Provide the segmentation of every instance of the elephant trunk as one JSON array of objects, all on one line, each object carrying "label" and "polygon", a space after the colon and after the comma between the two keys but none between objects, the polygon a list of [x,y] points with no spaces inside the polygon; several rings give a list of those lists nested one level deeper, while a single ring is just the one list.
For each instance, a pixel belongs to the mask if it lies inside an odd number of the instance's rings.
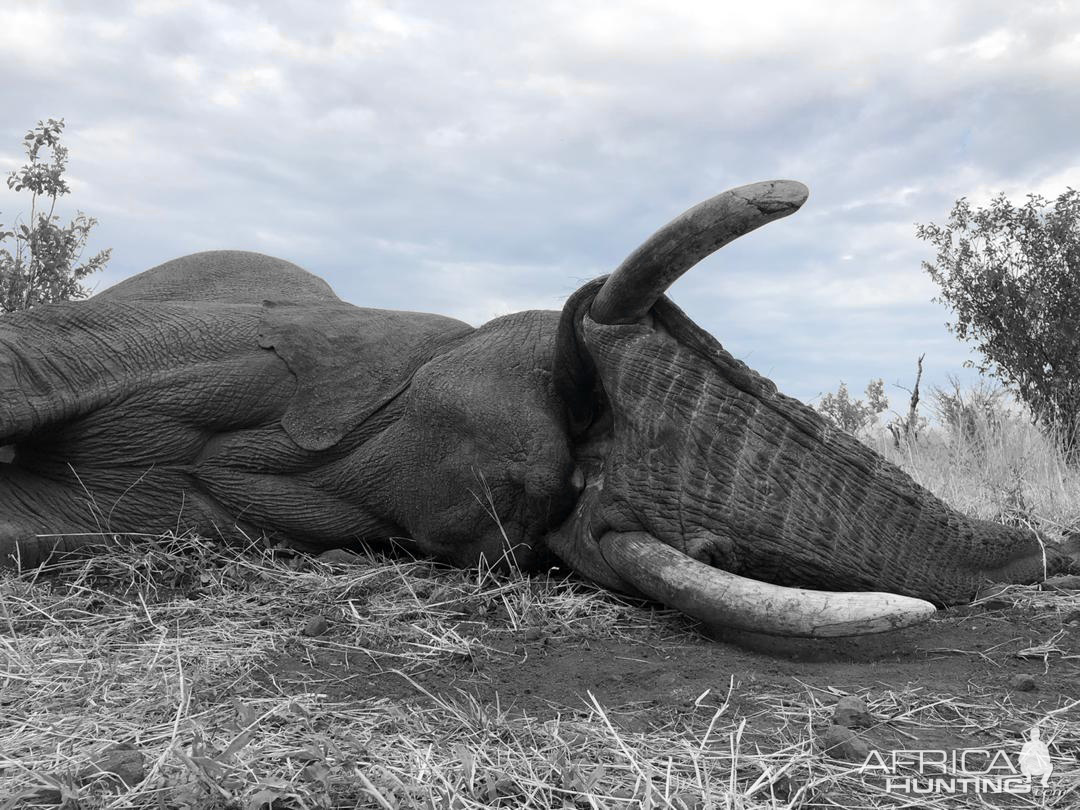
[{"label": "elephant trunk", "polygon": [[[1035,532],[967,517],[953,509],[849,434],[834,428],[809,407],[777,392],[774,385],[736,360],[665,298],[653,306],[654,325],[602,325],[585,318],[582,333],[614,415],[605,488],[625,498],[636,522],[668,544],[718,568],[772,583],[837,590],[884,590],[946,604],[966,601],[986,580],[1035,581],[1045,577],[1044,550]],[[1051,568],[1058,564],[1053,549],[1045,559]]]}]

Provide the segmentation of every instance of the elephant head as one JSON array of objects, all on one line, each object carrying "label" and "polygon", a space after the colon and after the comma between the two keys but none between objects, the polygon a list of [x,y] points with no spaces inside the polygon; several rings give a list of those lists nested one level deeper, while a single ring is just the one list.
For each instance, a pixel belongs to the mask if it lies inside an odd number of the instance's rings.
[{"label": "elephant head", "polygon": [[738,187],[692,208],[655,233],[610,276],[584,285],[558,313],[531,311],[496,319],[478,329],[438,316],[360,309],[339,301],[324,283],[289,263],[243,252],[197,254],[145,272],[82,304],[45,307],[0,321],[0,553],[34,563],[55,547],[78,549],[89,531],[160,531],[183,523],[203,531],[273,534],[311,547],[404,536],[425,552],[462,565],[512,554],[522,566],[542,565],[553,555],[581,574],[607,587],[643,594],[711,623],[782,635],[848,635],[897,628],[926,618],[937,606],[965,601],[986,581],[1032,582],[1073,565],[1071,557],[1029,531],[965,517],[919,486],[907,475],[739,362],[663,295],[669,284],[703,258],[747,231],[796,211],[808,196],[801,183],[778,181]]},{"label": "elephant head", "polygon": [[[1063,552],[1044,547],[1036,533],[969,518],[956,512],[855,438],[832,427],[812,409],[777,392],[774,385],[741,363],[662,295],[668,286],[694,264],[731,240],[759,226],[797,211],[808,195],[801,183],[779,181],[734,188],[691,209],[648,238],[612,275],[585,286],[564,306],[557,343],[557,385],[569,407],[572,442],[587,485],[570,518],[547,539],[557,554],[590,578],[624,590],[636,590],[709,622],[780,634],[821,635],[867,632],[915,621],[927,614],[926,601],[941,605],[967,601],[985,581],[1033,581],[1070,564]],[[864,588],[912,597],[850,593]],[[784,586],[826,589],[828,594]]]}]

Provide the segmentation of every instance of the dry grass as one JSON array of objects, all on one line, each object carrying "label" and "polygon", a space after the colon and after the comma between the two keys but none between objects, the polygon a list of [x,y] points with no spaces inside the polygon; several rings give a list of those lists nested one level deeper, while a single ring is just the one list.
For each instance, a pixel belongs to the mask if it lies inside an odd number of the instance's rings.
[{"label": "dry grass", "polygon": [[[457,698],[435,697],[423,708],[389,699],[342,700],[319,692],[287,691],[279,685],[268,661],[300,660],[317,652],[344,653],[374,663],[381,676],[412,683],[419,694],[425,691],[412,674],[455,663],[505,654],[488,643],[535,626],[566,639],[656,633],[659,620],[594,589],[556,580],[447,569],[426,563],[374,558],[359,566],[333,566],[297,559],[284,561],[253,551],[243,553],[186,538],[138,552],[120,550],[68,566],[58,578],[4,575],[0,589],[0,807],[53,806],[78,799],[80,807],[330,807],[484,806],[490,801],[516,806],[561,806],[562,798],[599,781],[598,772],[580,773],[577,725],[558,722],[536,726],[461,693]],[[104,752],[120,743],[140,752],[146,767],[137,784],[126,787],[88,773]],[[311,617],[325,617],[337,632],[320,638]],[[501,620],[485,633],[486,618],[497,613]],[[606,782],[621,781],[617,767]]]},{"label": "dry grass", "polygon": [[[907,806],[849,763],[822,755],[815,731],[827,723],[837,692],[807,686],[804,694],[756,689],[751,710],[734,710],[732,687],[668,709],[643,727],[627,721],[626,706],[616,715],[593,695],[576,711],[566,711],[542,720],[479,701],[466,691],[439,692],[424,685],[418,674],[505,654],[499,640],[533,626],[564,639],[648,635],[660,646],[688,631],[677,618],[627,605],[617,598],[571,582],[443,569],[429,564],[373,558],[360,567],[337,567],[222,549],[191,538],[139,552],[118,551],[71,566],[57,579],[26,575],[0,580],[0,807],[277,808],[553,808],[662,808],[943,807],[979,806],[972,797],[929,797]],[[1012,745],[1031,717],[1004,698],[996,703],[911,690],[875,690],[870,711],[901,735],[940,726],[983,729]],[[370,696],[291,688],[275,677],[267,662],[342,652],[373,663],[380,677],[410,684],[415,698]],[[145,766],[128,786],[92,770],[117,743],[128,746]],[[1059,779],[1045,798],[1047,807],[1075,807],[1078,784]],[[1052,742],[1064,751],[1080,747],[1080,725],[1056,723]],[[1020,602],[1078,599],[1017,587],[1010,597]],[[336,631],[324,637],[303,635],[311,616],[326,616]]]},{"label": "dry grass", "polygon": [[867,444],[910,474],[917,482],[965,513],[986,519],[1025,524],[1041,529],[1053,536],[1080,530],[1080,468],[1067,466],[1056,446],[1019,411],[998,406],[991,414],[977,414],[965,432],[935,426],[924,432],[915,444],[896,447],[890,434],[880,431],[862,437]]},{"label": "dry grass", "polygon": [[[723,688],[635,717],[634,706],[608,706],[591,693],[576,710],[559,709],[535,716],[478,698],[467,690],[438,689],[426,675],[506,658],[508,638],[552,636],[564,643],[602,638],[648,638],[658,647],[686,642],[693,629],[672,614],[647,610],[575,582],[449,569],[423,562],[373,557],[359,566],[333,566],[302,559],[280,559],[256,548],[242,553],[198,540],[162,538],[135,551],[122,549],[70,565],[58,575],[0,573],[0,809],[67,806],[85,808],[592,808],[1029,807],[1072,808],[1080,804],[1080,778],[1060,772],[1045,795],[995,802],[974,796],[897,796],[849,762],[825,756],[818,741],[840,690],[805,684],[804,690],[779,689],[774,681]],[[992,518],[1024,519],[1058,531],[1080,525],[1080,490],[1076,473],[1064,467],[1038,434],[1016,421],[975,447],[960,445],[940,433],[899,454],[883,441],[878,443],[919,481],[965,510]],[[989,697],[965,683],[948,692],[880,684],[862,692],[879,727],[916,748],[929,733],[976,730],[1012,750],[1034,716],[1004,693]],[[304,687],[282,675],[282,662],[318,662],[333,658],[380,682],[362,689],[328,679]],[[1046,736],[1057,758],[1080,749],[1080,708],[1064,699],[1046,720]],[[1024,610],[1068,612],[1080,608],[1080,597],[1017,586],[999,597]],[[1024,653],[1048,661],[1062,659],[1061,639],[1051,638]],[[142,763],[126,784],[109,775],[125,757]],[[986,655],[972,648],[942,654]],[[319,616],[335,630],[320,634]]]}]

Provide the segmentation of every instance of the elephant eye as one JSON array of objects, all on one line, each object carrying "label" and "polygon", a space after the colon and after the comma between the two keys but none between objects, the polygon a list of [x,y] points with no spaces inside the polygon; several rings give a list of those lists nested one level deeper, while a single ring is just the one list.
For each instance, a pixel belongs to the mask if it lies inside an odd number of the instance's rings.
[{"label": "elephant eye", "polygon": [[9,464],[14,462],[14,453],[15,449],[13,445],[0,445],[0,464]]}]

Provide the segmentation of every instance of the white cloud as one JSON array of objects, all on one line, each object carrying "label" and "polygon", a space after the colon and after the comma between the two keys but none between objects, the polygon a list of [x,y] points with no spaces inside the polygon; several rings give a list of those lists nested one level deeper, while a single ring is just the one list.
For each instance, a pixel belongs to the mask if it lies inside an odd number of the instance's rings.
[{"label": "white cloud", "polygon": [[1037,194],[1049,200],[1053,200],[1068,188],[1080,188],[1080,164],[1068,166],[1050,174],[1037,173],[1021,178],[1012,177],[989,183],[982,181],[973,185],[969,192],[964,195],[976,206],[984,206],[1003,192],[1014,205],[1025,204],[1028,194]]},{"label": "white cloud", "polygon": [[[64,204],[100,218],[99,243],[115,247],[110,281],[197,248],[232,247],[270,250],[330,277],[340,295],[359,304],[439,310],[474,322],[518,306],[554,306],[584,279],[612,268],[648,234],[684,208],[729,186],[782,175],[806,181],[813,192],[804,211],[736,244],[678,285],[672,294],[705,326],[803,396],[860,378],[878,356],[877,376],[904,378],[916,343],[932,344],[956,362],[966,351],[940,328],[946,316],[919,264],[927,249],[914,237],[914,223],[943,220],[956,196],[1055,194],[1080,181],[1079,8],[1068,4],[785,2],[751,4],[636,0],[524,4],[362,0],[312,5],[290,0],[245,5],[219,0],[89,3],[15,1],[0,28],[0,63],[8,96],[0,160],[17,166],[21,134],[39,118],[66,116],[76,194]],[[0,187],[3,222],[19,200]]]}]

